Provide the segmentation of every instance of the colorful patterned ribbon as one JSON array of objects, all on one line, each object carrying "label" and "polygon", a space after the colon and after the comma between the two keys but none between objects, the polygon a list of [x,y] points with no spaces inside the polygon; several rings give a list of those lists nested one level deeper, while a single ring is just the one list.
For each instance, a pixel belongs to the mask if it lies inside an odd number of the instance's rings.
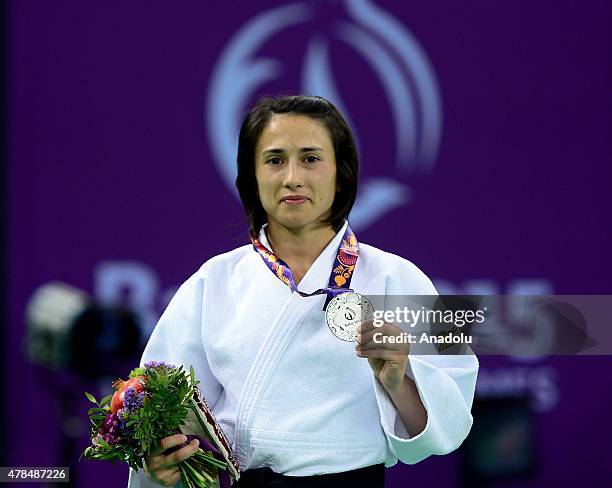
[{"label": "colorful patterned ribbon", "polygon": [[327,288],[319,289],[312,293],[306,293],[299,291],[293,277],[293,275],[288,265],[262,244],[257,237],[251,235],[251,241],[254,248],[268,267],[275,275],[278,278],[294,292],[296,292],[305,297],[309,296],[313,296],[325,293],[327,296],[324,305],[324,310],[331,299],[340,294],[352,291],[349,287],[358,257],[359,248],[357,239],[348,225],[338,249]]}]

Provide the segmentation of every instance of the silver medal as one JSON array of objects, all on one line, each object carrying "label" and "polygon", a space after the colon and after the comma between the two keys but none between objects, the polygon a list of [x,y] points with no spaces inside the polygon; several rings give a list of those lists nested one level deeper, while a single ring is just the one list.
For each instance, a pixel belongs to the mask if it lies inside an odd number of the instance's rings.
[{"label": "silver medal", "polygon": [[349,292],[338,295],[330,301],[325,310],[325,316],[328,327],[335,336],[344,341],[356,341],[357,329],[362,322],[372,319],[374,310],[372,303],[363,295],[353,292]]}]

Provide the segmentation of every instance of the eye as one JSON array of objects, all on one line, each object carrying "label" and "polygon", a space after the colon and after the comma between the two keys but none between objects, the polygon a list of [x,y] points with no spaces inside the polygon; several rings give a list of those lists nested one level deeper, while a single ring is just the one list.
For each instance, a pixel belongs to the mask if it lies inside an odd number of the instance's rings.
[{"label": "eye", "polygon": [[310,156],[306,156],[305,160],[310,163],[314,163],[320,160],[319,159],[319,158],[313,155],[308,155]]},{"label": "eye", "polygon": [[282,161],[279,157],[273,157],[269,159],[268,158],[267,163],[273,165],[277,165],[283,162]]}]

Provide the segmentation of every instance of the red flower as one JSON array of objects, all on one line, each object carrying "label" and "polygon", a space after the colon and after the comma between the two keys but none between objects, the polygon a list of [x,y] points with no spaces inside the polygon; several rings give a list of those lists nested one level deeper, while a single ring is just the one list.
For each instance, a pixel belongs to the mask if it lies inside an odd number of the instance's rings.
[{"label": "red flower", "polygon": [[134,388],[135,393],[140,393],[144,388],[145,380],[144,376],[135,376],[135,377],[123,382],[123,381],[114,384],[118,389],[113,395],[111,402],[111,412],[114,413],[118,412],[123,406],[125,391],[130,388]]}]

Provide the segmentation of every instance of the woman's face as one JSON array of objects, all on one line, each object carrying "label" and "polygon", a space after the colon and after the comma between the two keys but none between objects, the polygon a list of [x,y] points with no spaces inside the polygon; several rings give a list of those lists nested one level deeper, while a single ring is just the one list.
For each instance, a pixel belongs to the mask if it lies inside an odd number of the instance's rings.
[{"label": "woman's face", "polygon": [[255,148],[255,172],[260,200],[268,216],[268,221],[278,223],[287,228],[294,230],[316,228],[321,222],[329,217],[336,192],[336,163],[332,140],[327,128],[320,122],[307,116],[292,114],[275,114],[263,130]]}]

